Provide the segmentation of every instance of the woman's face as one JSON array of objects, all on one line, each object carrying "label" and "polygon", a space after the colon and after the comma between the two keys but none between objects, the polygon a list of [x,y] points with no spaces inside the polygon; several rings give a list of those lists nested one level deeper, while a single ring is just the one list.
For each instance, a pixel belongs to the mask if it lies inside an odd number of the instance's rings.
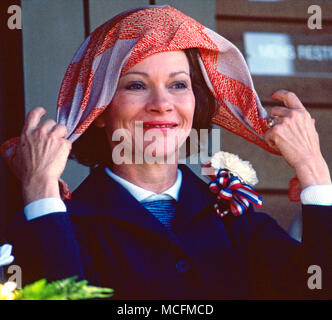
[{"label": "woman's face", "polygon": [[96,121],[96,126],[105,128],[110,146],[113,151],[115,146],[120,143],[115,131],[127,133],[123,135],[128,147],[132,146],[133,152],[141,152],[145,155],[151,155],[157,159],[176,154],[177,150],[185,141],[190,132],[192,126],[195,104],[195,99],[191,84],[189,65],[186,55],[183,51],[174,51],[154,54],[148,57],[130,69],[120,77],[117,89],[110,105],[106,110]]}]

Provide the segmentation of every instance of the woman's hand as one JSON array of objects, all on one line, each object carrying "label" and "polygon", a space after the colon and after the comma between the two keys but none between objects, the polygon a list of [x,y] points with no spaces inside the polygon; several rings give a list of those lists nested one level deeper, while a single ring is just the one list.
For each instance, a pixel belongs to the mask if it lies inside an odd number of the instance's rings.
[{"label": "woman's hand", "polygon": [[37,107],[28,113],[20,138],[20,143],[18,147],[17,153],[14,159],[14,166],[19,168],[19,173],[21,177],[23,190],[23,198],[25,205],[36,200],[48,197],[60,197],[58,181],[65,168],[71,148],[71,142],[66,139],[67,129],[65,125],[57,125],[54,120],[49,119],[40,124],[40,118],[46,114],[46,110],[41,107]]},{"label": "woman's hand", "polygon": [[279,151],[284,157],[288,164],[295,169],[298,178],[301,184],[302,188],[312,185],[323,184],[330,184],[331,180],[328,167],[320,151],[319,138],[315,126],[315,122],[295,94],[285,90],[279,90],[272,95],[273,99],[283,102],[285,106],[275,107],[272,108],[270,114],[274,121],[274,126],[266,132],[265,137],[266,142],[272,147]]}]

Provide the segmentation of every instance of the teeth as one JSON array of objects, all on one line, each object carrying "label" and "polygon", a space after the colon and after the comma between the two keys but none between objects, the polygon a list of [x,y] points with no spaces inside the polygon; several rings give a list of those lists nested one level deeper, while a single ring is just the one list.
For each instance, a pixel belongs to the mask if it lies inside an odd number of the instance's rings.
[{"label": "teeth", "polygon": [[161,127],[159,128],[168,127],[173,127],[170,125],[143,125],[146,127]]}]

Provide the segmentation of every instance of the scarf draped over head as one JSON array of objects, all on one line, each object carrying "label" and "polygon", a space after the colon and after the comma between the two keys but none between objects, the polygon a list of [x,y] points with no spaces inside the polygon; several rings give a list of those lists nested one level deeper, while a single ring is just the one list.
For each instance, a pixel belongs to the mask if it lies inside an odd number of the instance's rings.
[{"label": "scarf draped over head", "polygon": [[[207,28],[181,12],[169,6],[148,6],[125,11],[105,23],[92,32],[77,51],[68,67],[62,83],[58,98],[57,111],[57,123],[66,125],[68,130],[67,138],[72,142],[79,138],[96,118],[108,107],[116,90],[119,78],[126,71],[150,55],[161,52],[181,50],[189,48],[198,48],[200,65],[204,78],[218,105],[217,111],[213,118],[212,122],[254,143],[270,152],[275,153],[265,142],[263,137],[265,132],[268,128],[266,119],[268,114],[262,106],[256,93],[253,84],[247,65],[240,51],[230,42],[215,32]],[[5,142],[1,147],[1,154],[10,162],[16,150],[18,138],[14,138]]]}]

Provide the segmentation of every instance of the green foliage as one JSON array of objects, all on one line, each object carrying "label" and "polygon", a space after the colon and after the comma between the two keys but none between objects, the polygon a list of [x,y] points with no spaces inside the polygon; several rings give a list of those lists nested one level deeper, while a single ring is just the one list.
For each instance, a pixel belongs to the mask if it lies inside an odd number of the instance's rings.
[{"label": "green foliage", "polygon": [[39,280],[31,284],[27,285],[22,289],[16,291],[15,300],[78,300],[82,299],[103,298],[107,298],[112,296],[114,290],[109,288],[102,288],[88,285],[88,282],[84,280],[77,282],[75,281],[77,277],[75,276],[73,277],[49,283],[44,279]]}]

